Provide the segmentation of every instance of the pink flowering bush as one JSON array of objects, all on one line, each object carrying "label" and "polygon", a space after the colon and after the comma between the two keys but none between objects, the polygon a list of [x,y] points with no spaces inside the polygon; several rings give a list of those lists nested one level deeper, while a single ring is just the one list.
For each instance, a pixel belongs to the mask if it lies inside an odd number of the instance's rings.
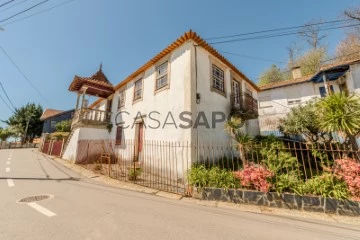
[{"label": "pink flowering bush", "polygon": [[355,200],[360,201],[360,163],[358,163],[353,159],[347,158],[349,159],[339,159],[335,160],[334,170],[334,174],[335,174],[339,177],[345,181],[351,194]]},{"label": "pink flowering bush", "polygon": [[272,185],[268,182],[268,178],[272,177],[273,175],[274,174],[265,167],[261,165],[247,164],[249,165],[245,165],[244,169],[241,170],[234,173],[235,177],[239,179],[242,186],[248,188],[253,189],[264,192],[268,192],[271,186]]}]

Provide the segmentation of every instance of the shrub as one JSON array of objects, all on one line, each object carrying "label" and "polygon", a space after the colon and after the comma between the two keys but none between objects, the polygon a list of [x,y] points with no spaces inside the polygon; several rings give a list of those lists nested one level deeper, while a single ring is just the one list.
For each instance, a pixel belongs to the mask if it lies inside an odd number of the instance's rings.
[{"label": "shrub", "polygon": [[235,172],[235,177],[239,179],[240,181],[241,186],[242,186],[264,192],[268,192],[271,185],[268,180],[269,178],[273,176],[272,172],[270,171],[264,166],[259,165],[257,166],[253,164],[249,164],[244,167],[244,169],[239,171]]},{"label": "shrub", "polygon": [[280,174],[287,173],[290,171],[292,171],[298,167],[297,165],[298,163],[296,157],[294,157],[288,152],[281,149],[282,145],[278,143],[272,143],[269,147],[263,148],[260,152],[263,158],[262,162],[263,162],[272,173],[276,174]]},{"label": "shrub", "polygon": [[190,185],[196,187],[200,189],[205,187],[224,188],[226,189],[231,188],[235,188],[239,186],[239,184],[237,180],[232,172],[225,169],[221,169],[217,166],[213,166],[209,169],[206,169],[204,165],[195,165],[188,171],[188,180]]},{"label": "shrub", "polygon": [[208,186],[208,179],[209,179],[208,175],[208,171],[205,167],[204,165],[193,165],[189,171],[188,174],[188,181],[191,186],[194,186],[200,189]]},{"label": "shrub", "polygon": [[130,168],[128,174],[129,181],[130,180],[135,180],[140,176],[143,171],[142,168]]},{"label": "shrub", "polygon": [[273,188],[276,192],[281,193],[287,192],[290,193],[295,193],[300,195],[299,188],[303,183],[301,179],[299,177],[295,172],[291,172],[287,174],[283,174],[273,177],[272,180],[272,190]]},{"label": "shrub", "polygon": [[56,126],[56,131],[59,132],[69,132],[71,131],[71,127],[72,121],[70,120],[66,120],[56,123],[55,128]]},{"label": "shrub", "polygon": [[345,182],[336,176],[332,174],[328,173],[321,174],[323,175],[313,177],[313,178],[306,181],[301,186],[300,185],[298,190],[300,194],[305,195],[309,194],[310,195],[319,195],[324,197],[328,197],[338,199],[347,199],[350,195]]},{"label": "shrub", "polygon": [[338,159],[336,160],[335,161],[334,170],[334,174],[335,174],[340,178],[345,181],[350,192],[354,199],[359,200],[360,200],[360,163],[357,163],[355,160],[351,159]]},{"label": "shrub", "polygon": [[218,167],[213,167],[209,170],[208,174],[209,180],[209,187],[222,188],[226,189],[231,188],[235,188],[239,186],[239,182],[236,179],[233,172],[231,172],[225,169],[221,169]]}]

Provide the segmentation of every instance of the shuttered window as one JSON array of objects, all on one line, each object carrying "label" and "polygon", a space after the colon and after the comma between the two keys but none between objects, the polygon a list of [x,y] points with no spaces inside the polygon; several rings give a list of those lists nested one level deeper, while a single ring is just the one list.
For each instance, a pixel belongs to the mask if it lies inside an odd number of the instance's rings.
[{"label": "shuttered window", "polygon": [[122,145],[122,139],[123,131],[123,127],[119,126],[117,127],[116,138],[115,145]]},{"label": "shuttered window", "polygon": [[168,85],[168,63],[166,60],[166,62],[156,67],[156,90],[157,90],[164,87]]},{"label": "shuttered window", "polygon": [[140,79],[136,81],[134,85],[134,101],[142,98],[142,94],[143,84],[142,79]]}]

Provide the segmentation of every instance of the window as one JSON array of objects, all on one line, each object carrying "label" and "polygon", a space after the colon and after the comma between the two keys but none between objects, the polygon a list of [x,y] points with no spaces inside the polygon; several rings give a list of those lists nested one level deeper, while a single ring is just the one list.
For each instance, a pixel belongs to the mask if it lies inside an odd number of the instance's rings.
[{"label": "window", "polygon": [[122,126],[118,126],[117,129],[116,134],[116,138],[115,145],[122,145],[122,138],[123,132],[123,128]]},{"label": "window", "polygon": [[119,91],[118,104],[118,110],[123,107],[125,106],[125,89]]},{"label": "window", "polygon": [[212,74],[213,88],[214,88],[223,92],[225,92],[224,85],[224,71],[222,70],[218,67],[214,65],[212,65]]},{"label": "window", "polygon": [[[327,95],[326,92],[325,86],[321,86],[320,88],[319,86],[319,90],[321,98],[327,97],[325,96]],[[331,93],[334,93],[333,85],[330,85],[330,89]]]},{"label": "window", "polygon": [[156,90],[160,89],[168,85],[168,61],[166,61],[166,62],[156,67]]},{"label": "window", "polygon": [[50,122],[51,128],[55,129],[56,127],[56,123],[58,122],[54,121],[52,121]]},{"label": "window", "polygon": [[288,105],[293,105],[301,103],[301,99],[288,99]]},{"label": "window", "polygon": [[142,79],[140,79],[136,81],[134,85],[134,101],[142,98],[142,86],[143,84]]}]

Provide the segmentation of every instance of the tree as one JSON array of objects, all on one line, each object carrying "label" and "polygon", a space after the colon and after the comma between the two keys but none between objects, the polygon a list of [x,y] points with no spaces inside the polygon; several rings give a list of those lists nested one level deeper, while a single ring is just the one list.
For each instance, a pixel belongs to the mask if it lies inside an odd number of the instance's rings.
[{"label": "tree", "polygon": [[59,132],[70,132],[71,128],[71,125],[72,121],[70,120],[66,120],[56,123],[55,128],[56,126],[56,131]]},{"label": "tree", "polygon": [[1,141],[6,141],[8,138],[12,136],[12,132],[7,128],[4,128],[6,129],[0,127],[0,141],[3,142]]},{"label": "tree", "polygon": [[41,106],[34,103],[29,103],[19,109],[15,109],[15,113],[6,121],[3,121],[12,129],[13,129],[16,134],[22,134],[21,139],[24,142],[28,141],[32,141],[36,136],[40,136],[42,131],[43,124],[40,118],[42,114],[43,110]]},{"label": "tree", "polygon": [[304,27],[299,31],[299,35],[309,44],[312,49],[317,49],[322,46],[321,42],[326,38],[326,35],[324,34],[320,34],[321,29],[321,25],[322,21],[321,20],[319,21],[312,21],[304,25]]},{"label": "tree", "polygon": [[338,45],[336,49],[336,56],[339,61],[343,61],[356,59],[360,58],[360,35],[353,32],[354,33],[349,33],[347,34],[345,39],[342,40]]},{"label": "tree", "polygon": [[333,140],[329,132],[323,131],[320,126],[320,121],[316,114],[317,112],[316,106],[316,102],[310,101],[303,105],[300,105],[292,108],[285,118],[280,121],[279,130],[286,135],[301,135],[305,136],[306,140],[313,142],[317,142],[321,140],[325,142]]},{"label": "tree", "polygon": [[354,19],[360,21],[360,8],[356,8],[358,9],[351,10],[347,10],[344,12],[345,16],[347,16],[349,18]]},{"label": "tree", "polygon": [[316,49],[313,49],[307,52],[296,60],[296,65],[300,66],[301,71],[303,76],[306,76],[314,74],[319,70],[321,66],[323,61],[327,58],[327,52],[325,48],[320,48]]},{"label": "tree", "polygon": [[260,75],[260,79],[259,84],[260,86],[263,85],[276,82],[282,81],[284,80],[284,76],[281,70],[274,64],[270,67],[270,68],[266,70]]},{"label": "tree", "polygon": [[346,142],[348,146],[351,146],[353,150],[358,150],[359,148],[356,142],[356,138],[360,133],[360,100],[358,96],[352,95],[347,96],[347,95],[339,93],[335,93],[337,94],[332,94],[320,100],[317,104],[317,115],[320,121],[319,124],[323,131],[330,132],[338,132],[344,134],[346,138]]}]

